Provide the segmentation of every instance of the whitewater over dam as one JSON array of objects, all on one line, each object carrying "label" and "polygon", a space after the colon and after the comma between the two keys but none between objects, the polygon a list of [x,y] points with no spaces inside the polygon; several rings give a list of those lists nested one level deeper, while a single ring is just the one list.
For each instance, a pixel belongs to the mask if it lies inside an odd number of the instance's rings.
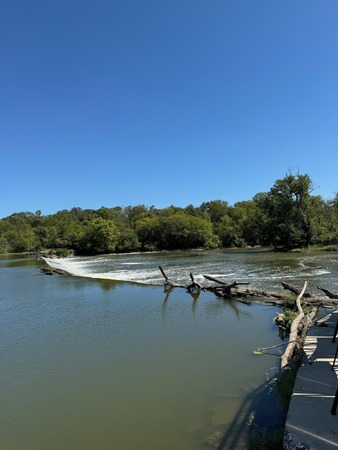
[{"label": "whitewater over dam", "polygon": [[235,250],[231,251],[187,251],[147,253],[118,254],[92,257],[52,258],[43,258],[51,268],[63,270],[75,276],[98,279],[103,279],[153,285],[163,285],[163,278],[158,268],[162,265],[170,279],[180,284],[186,284],[189,280],[189,275],[192,271],[196,281],[204,285],[208,283],[202,275],[211,275],[230,282],[234,281],[249,282],[252,287],[267,288],[280,288],[281,280],[292,280],[301,285],[305,279],[316,288],[315,284],[327,277],[326,287],[334,291],[337,284],[337,277],[332,274],[332,268],[337,269],[336,260],[329,254],[289,254],[260,250]]}]

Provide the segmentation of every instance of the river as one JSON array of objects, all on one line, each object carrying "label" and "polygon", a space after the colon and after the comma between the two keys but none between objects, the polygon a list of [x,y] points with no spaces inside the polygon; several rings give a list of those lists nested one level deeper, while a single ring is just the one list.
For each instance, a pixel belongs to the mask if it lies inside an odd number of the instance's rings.
[{"label": "river", "polygon": [[197,281],[204,283],[202,274],[209,274],[230,281],[249,282],[254,287],[279,289],[282,278],[300,287],[306,278],[313,293],[319,285],[338,292],[338,256],[334,254],[279,254],[257,251],[167,252],[64,259],[53,262],[78,276],[71,277],[47,276],[40,272],[42,262],[27,256],[0,256],[1,307],[1,371],[0,448],[7,450],[201,450],[211,448],[218,439],[225,449],[243,449],[247,423],[253,416],[260,425],[273,423],[281,413],[271,383],[280,362],[277,356],[258,356],[253,354],[254,348],[281,343],[277,328],[273,321],[278,308],[256,304],[250,306],[233,301],[217,299],[211,292],[202,292],[197,299],[179,288],[165,294],[158,266],[162,266],[172,280],[181,283],[189,282],[189,273],[193,272]]}]

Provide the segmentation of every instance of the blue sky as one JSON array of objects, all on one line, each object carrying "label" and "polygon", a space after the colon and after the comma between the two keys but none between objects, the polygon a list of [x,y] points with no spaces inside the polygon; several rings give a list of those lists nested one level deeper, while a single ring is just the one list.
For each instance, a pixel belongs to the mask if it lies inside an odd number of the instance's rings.
[{"label": "blue sky", "polygon": [[144,204],[155,207],[198,205],[205,201],[220,199],[233,203],[251,199],[256,193],[268,191],[277,179],[283,178],[290,171],[309,174],[316,189],[314,193],[328,199],[338,191],[338,4],[337,0],[186,0],[162,2],[158,0],[60,0],[53,2],[42,0],[2,0],[0,6],[0,187],[1,193],[0,218],[15,212],[41,210],[43,215],[74,207],[93,208]]}]

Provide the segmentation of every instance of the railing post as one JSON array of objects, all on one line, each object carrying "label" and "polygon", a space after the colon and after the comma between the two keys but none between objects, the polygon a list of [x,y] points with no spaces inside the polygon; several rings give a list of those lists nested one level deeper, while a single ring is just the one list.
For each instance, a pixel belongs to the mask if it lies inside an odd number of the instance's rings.
[{"label": "railing post", "polygon": [[331,409],[331,413],[332,415],[336,415],[338,403],[338,386],[337,388],[333,404]]},{"label": "railing post", "polygon": [[338,331],[338,320],[337,318],[337,322],[336,324],[334,333],[333,337],[332,342],[335,343],[336,336]]},{"label": "railing post", "polygon": [[338,346],[337,344],[337,349],[336,350],[334,359],[332,367],[332,370],[334,370],[334,368],[338,354]]},{"label": "railing post", "polygon": [[[338,387],[337,387],[335,396],[331,410],[331,414],[334,415],[336,415],[338,403]],[[333,337],[332,342],[335,343],[336,337],[338,330],[338,318],[336,324],[334,333]],[[334,369],[335,362],[337,357],[338,347],[337,345],[337,347],[334,360],[332,369]]]}]

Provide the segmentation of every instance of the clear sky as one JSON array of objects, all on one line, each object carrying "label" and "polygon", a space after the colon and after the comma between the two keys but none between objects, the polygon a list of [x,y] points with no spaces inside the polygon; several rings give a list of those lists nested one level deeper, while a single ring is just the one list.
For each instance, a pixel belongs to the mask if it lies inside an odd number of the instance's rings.
[{"label": "clear sky", "polygon": [[266,192],[291,169],[294,173],[309,174],[316,188],[316,194],[328,199],[338,191],[338,0],[332,0],[46,0],[0,0],[0,218],[15,212],[41,210],[43,215],[74,207],[94,208],[144,204],[156,207],[198,205],[205,201],[220,199],[230,203],[251,199],[257,192]]}]

